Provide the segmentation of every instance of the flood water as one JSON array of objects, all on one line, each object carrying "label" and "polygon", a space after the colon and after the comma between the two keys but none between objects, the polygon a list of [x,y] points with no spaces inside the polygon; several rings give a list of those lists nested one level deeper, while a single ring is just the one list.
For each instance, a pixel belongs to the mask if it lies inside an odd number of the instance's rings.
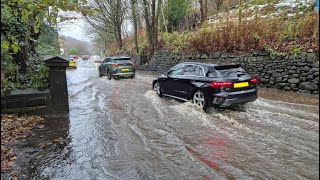
[{"label": "flood water", "polygon": [[99,79],[97,65],[89,61],[79,60],[77,69],[71,69],[67,71],[70,110],[69,117],[68,143],[60,150],[44,157],[38,164],[33,173],[29,174],[29,179],[102,179],[193,179],[319,179],[319,107],[282,102],[260,98],[242,108],[230,109],[212,109],[207,114],[190,102],[183,103],[169,98],[160,98],[150,89],[153,76],[138,74],[135,79],[108,80],[105,76]]}]

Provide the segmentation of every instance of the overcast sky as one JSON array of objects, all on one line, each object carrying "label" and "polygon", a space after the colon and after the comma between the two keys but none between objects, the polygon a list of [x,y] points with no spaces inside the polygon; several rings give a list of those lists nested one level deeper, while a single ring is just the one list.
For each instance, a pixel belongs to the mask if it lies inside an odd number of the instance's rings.
[{"label": "overcast sky", "polygon": [[64,25],[59,25],[59,35],[67,36],[72,37],[76,39],[84,41],[91,42],[91,38],[86,35],[86,31],[85,31],[87,24],[83,19],[79,19],[72,22],[67,22],[62,24]]},{"label": "overcast sky", "polygon": [[86,30],[88,26],[88,25],[79,13],[67,11],[67,12],[60,11],[59,14],[65,18],[68,17],[75,17],[78,19],[74,20],[70,20],[59,23],[58,24],[59,31],[59,35],[72,37],[73,38],[83,41],[91,42],[91,38],[86,35]]},{"label": "overcast sky", "polygon": [[[86,22],[80,14],[73,12],[65,12],[61,11],[60,10],[59,15],[61,15],[64,17],[75,17],[78,19],[76,20],[72,20],[66,21],[59,23],[58,24],[59,31],[59,35],[72,37],[73,38],[83,41],[91,42],[92,37],[86,34],[86,31],[90,25]],[[129,20],[125,20],[123,26],[126,30],[126,31],[131,32],[133,29],[133,27],[130,21]]]}]

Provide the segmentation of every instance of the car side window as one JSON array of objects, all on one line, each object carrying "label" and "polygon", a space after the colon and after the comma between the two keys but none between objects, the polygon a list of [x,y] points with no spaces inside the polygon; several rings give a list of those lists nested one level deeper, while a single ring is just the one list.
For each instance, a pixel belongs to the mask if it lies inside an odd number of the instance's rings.
[{"label": "car side window", "polygon": [[204,76],[204,72],[202,67],[198,66],[195,66],[194,70],[194,74],[198,76]]},{"label": "car side window", "polygon": [[200,76],[204,76],[203,69],[202,67],[193,65],[190,65],[186,66],[186,67],[183,72],[183,75],[187,75]]},{"label": "car side window", "polygon": [[176,65],[170,69],[168,74],[171,75],[181,75],[183,70],[185,66],[184,64],[178,64]]},{"label": "car side window", "polygon": [[108,58],[106,59],[106,63],[108,63],[112,60],[109,58]]},{"label": "car side window", "polygon": [[110,62],[112,60],[109,58],[105,58],[107,59],[103,59],[105,60],[101,63],[105,63],[103,64]]},{"label": "car side window", "polygon": [[182,74],[183,75],[195,75],[194,70],[195,70],[195,66],[191,65],[187,65],[189,66],[186,66]]}]

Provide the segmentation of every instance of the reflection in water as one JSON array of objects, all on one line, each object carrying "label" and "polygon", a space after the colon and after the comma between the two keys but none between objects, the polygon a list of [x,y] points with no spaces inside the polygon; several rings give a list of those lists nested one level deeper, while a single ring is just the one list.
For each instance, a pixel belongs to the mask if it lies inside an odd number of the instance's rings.
[{"label": "reflection in water", "polygon": [[32,136],[30,136],[23,140],[17,145],[17,149],[16,153],[18,157],[16,163],[18,166],[19,179],[42,179],[49,176],[55,168],[68,164],[68,159],[70,159],[70,152],[67,145],[69,142],[68,132],[69,130],[69,119],[68,115],[61,114],[59,115],[45,115],[44,128],[36,128],[33,132]]}]

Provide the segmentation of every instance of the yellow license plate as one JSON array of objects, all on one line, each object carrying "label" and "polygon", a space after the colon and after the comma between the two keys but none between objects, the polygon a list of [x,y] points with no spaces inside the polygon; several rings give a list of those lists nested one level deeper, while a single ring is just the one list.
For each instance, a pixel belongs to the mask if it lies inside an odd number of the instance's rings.
[{"label": "yellow license plate", "polygon": [[234,83],[234,88],[248,87],[249,85],[249,83],[247,82],[242,82],[240,83]]},{"label": "yellow license plate", "polygon": [[122,69],[122,72],[126,72],[130,70],[128,69]]}]

